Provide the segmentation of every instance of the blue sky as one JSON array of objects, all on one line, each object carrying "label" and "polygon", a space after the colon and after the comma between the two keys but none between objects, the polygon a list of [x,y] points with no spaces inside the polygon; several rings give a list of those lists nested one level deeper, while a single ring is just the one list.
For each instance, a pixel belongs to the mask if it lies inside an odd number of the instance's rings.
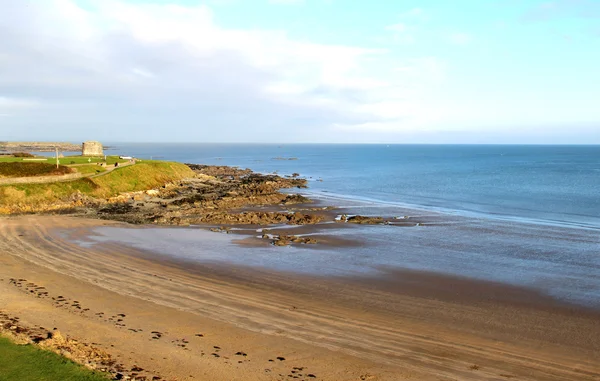
[{"label": "blue sky", "polygon": [[44,0],[0,0],[0,57],[0,140],[67,140],[236,142],[463,143],[600,143],[600,1],[592,0],[367,1],[315,0]]}]

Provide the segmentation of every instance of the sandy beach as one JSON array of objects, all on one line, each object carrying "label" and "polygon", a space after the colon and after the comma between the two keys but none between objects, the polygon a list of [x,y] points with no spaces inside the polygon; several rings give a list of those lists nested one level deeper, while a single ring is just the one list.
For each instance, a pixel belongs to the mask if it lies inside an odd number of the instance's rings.
[{"label": "sandy beach", "polygon": [[[317,277],[232,266],[180,262],[155,254],[112,243],[83,247],[72,241],[97,226],[127,226],[121,223],[56,216],[25,216],[0,219],[0,312],[19,318],[22,324],[56,329],[63,334],[107,351],[128,369],[138,369],[140,379],[193,380],[401,380],[600,380],[600,312],[563,304],[527,289],[434,274],[396,271],[378,278]],[[47,294],[35,291],[42,286]]]}]

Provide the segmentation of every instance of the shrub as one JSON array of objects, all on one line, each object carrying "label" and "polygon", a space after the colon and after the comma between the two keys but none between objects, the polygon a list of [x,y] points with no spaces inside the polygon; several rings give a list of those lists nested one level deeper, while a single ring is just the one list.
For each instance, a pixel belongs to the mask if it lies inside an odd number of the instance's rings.
[{"label": "shrub", "polygon": [[30,153],[24,152],[16,152],[12,154],[12,156],[17,157],[22,157],[31,158],[36,156]]}]

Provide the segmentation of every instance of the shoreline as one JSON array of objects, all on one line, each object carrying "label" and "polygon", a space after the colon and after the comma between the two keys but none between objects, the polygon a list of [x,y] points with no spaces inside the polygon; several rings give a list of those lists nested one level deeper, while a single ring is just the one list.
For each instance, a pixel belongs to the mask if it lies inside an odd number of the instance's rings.
[{"label": "shoreline", "polygon": [[[177,359],[181,369],[165,364],[153,364],[161,374],[204,370],[206,379],[277,380],[297,373],[271,373],[276,368],[235,363],[209,354],[210,346],[204,347],[188,338],[190,353],[169,343],[129,331],[150,324],[170,324],[168,331],[197,327],[189,322],[201,319],[200,327],[215,327],[209,335],[225,350],[223,343],[236,343],[237,348],[253,345],[247,357],[261,356],[267,366],[271,366],[266,348],[287,350],[278,366],[293,359],[298,367],[309,367],[319,379],[340,380],[371,379],[375,380],[420,379],[449,380],[456,377],[467,380],[516,378],[536,380],[587,379],[596,380],[600,373],[600,330],[597,313],[555,304],[541,296],[518,289],[422,273],[394,273],[379,282],[369,279],[319,279],[269,271],[250,271],[239,266],[177,264],[147,252],[112,243],[83,249],[55,232],[98,226],[125,226],[119,223],[78,218],[37,216],[0,219],[1,253],[0,278],[20,276],[46,286],[50,292],[62,292],[92,309],[86,313],[53,306],[50,300],[16,295],[10,303],[14,312],[26,315],[30,321],[56,318],[61,330],[99,340],[87,330],[95,326],[107,335],[102,342],[112,341],[120,348],[146,343],[150,355],[163,351]],[[127,329],[93,316],[97,309],[134,308],[136,313],[127,312]],[[143,353],[135,353],[134,361],[151,360]],[[32,306],[43,310],[45,315],[33,316]],[[4,281],[0,287],[9,294],[13,292]],[[451,289],[462,290],[457,300]],[[29,308],[15,308],[21,303],[28,304]],[[462,291],[474,290],[472,298]],[[64,312],[72,318],[62,321]],[[197,355],[196,350],[204,351],[206,356]]]},{"label": "shoreline", "polygon": [[335,205],[337,201],[344,201],[354,203],[354,205],[341,207],[342,210],[348,210],[352,208],[396,209],[408,212],[459,218],[519,223],[552,227],[574,229],[582,229],[595,231],[600,230],[600,225],[597,223],[593,223],[555,220],[520,216],[487,212],[481,212],[473,210],[463,209],[456,209],[427,205],[412,204],[395,201],[388,201],[372,198],[340,194],[333,193],[326,191],[315,191],[311,192],[309,187],[309,190],[305,190],[300,194],[316,202],[320,202],[324,203],[328,200]]},{"label": "shoreline", "polygon": [[[600,305],[595,297],[599,292],[593,271],[582,266],[586,263],[593,265],[593,259],[584,259],[591,254],[581,252],[581,262],[563,269],[573,276],[579,276],[573,284],[555,263],[545,259],[548,254],[565,254],[558,248],[549,253],[545,251],[540,255],[540,248],[527,249],[514,242],[507,248],[500,246],[505,242],[522,239],[519,235],[534,237],[534,241],[521,241],[523,245],[534,245],[539,238],[549,245],[558,245],[553,237],[563,233],[558,243],[562,245],[575,241],[596,238],[581,234],[565,235],[563,230],[525,231],[520,226],[491,225],[455,218],[440,219],[437,215],[413,217],[408,225],[394,226],[390,224],[380,226],[327,222],[304,225],[251,226],[247,225],[226,227],[215,225],[179,226],[129,225],[118,228],[96,228],[82,244],[116,244],[149,251],[160,257],[165,253],[174,261],[186,261],[190,264],[212,261],[226,265],[254,268],[305,275],[342,277],[355,274],[359,279],[371,276],[382,278],[392,273],[431,274],[464,280],[502,285],[529,290],[542,298],[553,299],[558,303],[600,311]],[[271,236],[313,237],[319,244],[294,244],[289,249],[275,247]],[[486,237],[484,241],[465,244],[462,240],[474,236],[486,236],[500,235],[499,240],[491,241]],[[211,254],[195,257],[193,248],[197,245],[208,248]],[[495,251],[478,251],[482,244],[499,248]],[[450,238],[454,231],[462,231],[461,236]],[[516,255],[505,252],[516,249]],[[332,213],[344,213],[343,208]],[[460,292],[470,292],[467,287]],[[414,227],[417,220],[420,227]]]},{"label": "shoreline", "polygon": [[[93,228],[88,227],[71,230],[70,234],[57,230],[67,242],[80,244],[93,251],[107,251],[111,249],[126,249],[131,256],[152,262],[166,265],[191,274],[205,275],[203,270],[208,270],[226,278],[234,267],[236,272],[244,273],[249,278],[270,278],[276,273],[281,280],[295,278],[296,282],[312,283],[320,281],[351,285],[369,286],[390,293],[413,297],[431,298],[460,303],[477,303],[492,302],[504,304],[508,306],[528,306],[544,310],[561,311],[577,311],[600,316],[600,308],[595,308],[559,299],[535,289],[503,282],[481,279],[449,273],[396,267],[389,268],[382,266],[375,268],[376,272],[328,274],[312,274],[230,262],[177,257],[163,253],[158,250],[150,250],[109,238],[99,241],[89,238],[96,235]],[[269,230],[281,230],[289,234],[294,230],[302,230],[302,234],[317,231],[323,232],[330,228],[339,228],[339,226],[329,224],[323,225],[280,226],[271,228]],[[180,229],[187,230],[196,228],[208,234],[208,226],[188,227],[180,226],[129,225],[113,226],[119,229]],[[239,246],[239,250],[255,246],[248,244],[243,240],[231,237],[237,235],[246,236],[252,228],[240,228],[239,231],[232,231],[230,238],[232,243]],[[347,241],[340,240],[331,245],[335,248],[353,247],[364,245],[363,240]],[[308,245],[303,250],[318,251],[320,247]],[[343,224],[343,228],[354,228]]]}]

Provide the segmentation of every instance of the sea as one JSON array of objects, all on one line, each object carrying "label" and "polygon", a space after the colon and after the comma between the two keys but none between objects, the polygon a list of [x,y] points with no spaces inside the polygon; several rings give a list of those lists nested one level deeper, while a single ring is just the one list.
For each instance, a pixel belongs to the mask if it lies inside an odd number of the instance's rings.
[{"label": "sea", "polygon": [[309,188],[301,191],[312,198],[353,210],[358,214],[435,217],[440,223],[415,227],[381,226],[362,226],[355,229],[333,229],[326,232],[349,238],[361,237],[365,245],[335,249],[287,248],[240,248],[226,236],[195,229],[148,229],[136,230],[101,228],[96,232],[96,241],[111,240],[189,260],[223,262],[326,276],[374,276],[386,270],[399,269],[433,272],[522,286],[567,302],[600,309],[600,146],[536,145],[391,145],[278,144],[138,144],[113,142],[106,153],[199,164],[238,166],[259,172],[286,175],[297,173],[309,180]]}]

